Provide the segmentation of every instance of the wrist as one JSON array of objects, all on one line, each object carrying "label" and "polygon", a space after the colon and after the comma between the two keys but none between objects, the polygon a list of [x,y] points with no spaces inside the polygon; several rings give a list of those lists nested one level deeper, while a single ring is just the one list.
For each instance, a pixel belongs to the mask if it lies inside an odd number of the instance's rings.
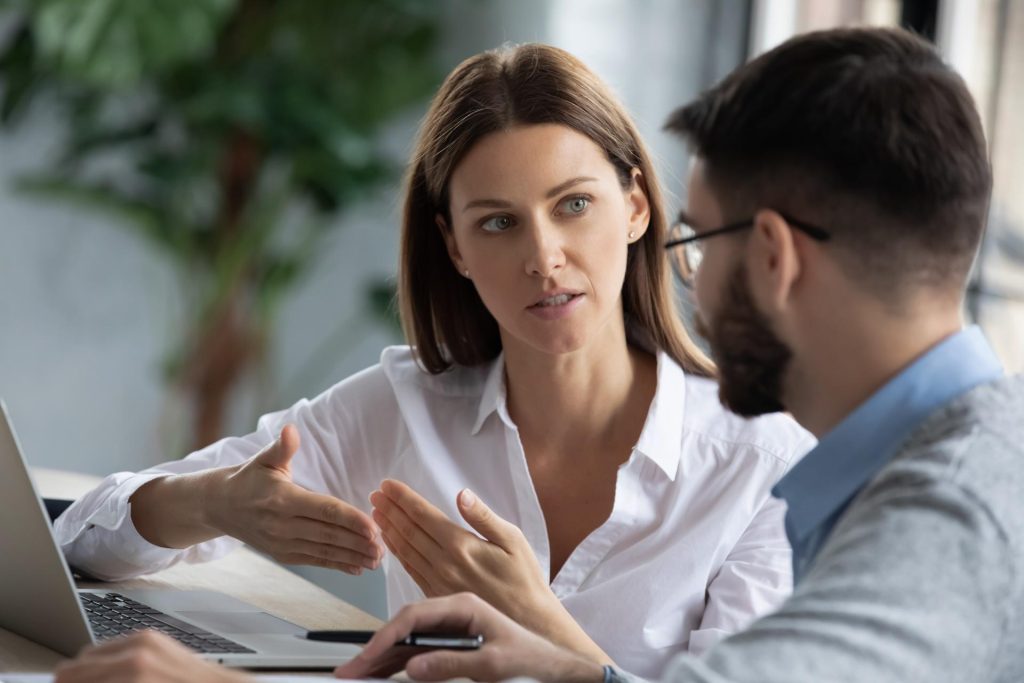
[{"label": "wrist", "polygon": [[200,472],[195,475],[196,479],[190,488],[194,495],[193,501],[196,514],[195,523],[212,537],[222,536],[228,533],[225,524],[225,516],[222,509],[225,505],[231,505],[226,494],[228,481],[237,468],[233,467],[220,467]]},{"label": "wrist", "polygon": [[534,630],[553,643],[573,652],[591,662],[601,665],[614,663],[612,659],[596,644],[557,598],[554,594],[549,592],[552,600],[544,609],[536,614],[544,621]]},{"label": "wrist", "polygon": [[606,676],[605,666],[572,652],[563,650],[563,656],[559,658],[557,664],[550,673],[554,674],[547,680],[553,681],[560,681],[566,683],[604,683]]},{"label": "wrist", "polygon": [[219,497],[206,492],[207,476],[211,471],[182,474],[172,474],[155,479],[139,487],[130,498],[132,521],[138,533],[149,542],[160,547],[178,549],[184,548],[223,535],[208,524],[208,508]]},{"label": "wrist", "polygon": [[547,586],[543,586],[528,593],[525,600],[520,596],[508,603],[509,607],[507,615],[521,625],[555,643],[564,645],[557,636],[564,633],[565,628],[572,619],[559,600]]}]

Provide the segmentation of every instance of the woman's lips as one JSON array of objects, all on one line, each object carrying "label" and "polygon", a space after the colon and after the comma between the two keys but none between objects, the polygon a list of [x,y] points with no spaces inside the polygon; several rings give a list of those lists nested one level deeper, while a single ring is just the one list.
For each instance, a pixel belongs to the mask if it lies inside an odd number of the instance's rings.
[{"label": "woman's lips", "polygon": [[556,320],[567,316],[573,312],[583,300],[584,295],[579,293],[562,293],[544,299],[528,307],[527,310],[538,317],[544,320]]}]

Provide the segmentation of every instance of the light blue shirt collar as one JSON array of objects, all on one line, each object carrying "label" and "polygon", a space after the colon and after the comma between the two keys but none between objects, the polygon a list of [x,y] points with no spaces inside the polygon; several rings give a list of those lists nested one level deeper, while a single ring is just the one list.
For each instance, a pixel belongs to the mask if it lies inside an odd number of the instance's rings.
[{"label": "light blue shirt collar", "polygon": [[866,485],[896,453],[911,432],[933,411],[974,387],[995,380],[1004,374],[1001,364],[979,328],[972,326],[945,339],[915,360],[824,436],[814,448],[777,484],[771,493],[787,502],[786,531],[794,546],[836,515],[862,487]]}]

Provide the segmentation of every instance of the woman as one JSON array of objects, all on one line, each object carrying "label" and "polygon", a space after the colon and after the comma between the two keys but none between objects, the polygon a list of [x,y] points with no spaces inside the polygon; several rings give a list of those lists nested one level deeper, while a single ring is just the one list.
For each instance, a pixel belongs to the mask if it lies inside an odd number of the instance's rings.
[{"label": "woman", "polygon": [[[390,611],[429,595],[470,589],[535,632],[591,657],[640,674],[656,674],[678,650],[700,651],[782,601],[792,581],[780,506],[768,490],[811,441],[787,416],[742,421],[720,407],[709,363],[686,335],[675,313],[670,280],[660,249],[667,227],[653,166],[633,123],[605,86],[575,58],[554,47],[527,45],[477,55],[460,65],[441,86],[423,125],[408,177],[402,237],[399,297],[409,347],[385,349],[378,365],[339,383],[322,395],[261,419],[256,433],[224,440],[187,457],[136,475],[115,474],[65,513],[56,526],[70,562],[100,577],[114,578],[219,556],[243,541],[285,562],[317,564],[355,573],[377,565],[382,556],[378,531],[394,554],[384,558]],[[464,516],[483,539],[450,522]]]}]

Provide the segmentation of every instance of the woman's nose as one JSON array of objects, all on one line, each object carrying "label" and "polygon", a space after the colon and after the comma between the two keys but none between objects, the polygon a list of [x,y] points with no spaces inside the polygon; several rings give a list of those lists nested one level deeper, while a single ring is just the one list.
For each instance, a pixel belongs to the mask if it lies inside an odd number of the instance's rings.
[{"label": "woman's nose", "polygon": [[525,261],[526,272],[530,275],[545,278],[551,277],[565,266],[565,254],[558,234],[552,227],[539,225],[529,232],[527,251],[527,257]]}]

